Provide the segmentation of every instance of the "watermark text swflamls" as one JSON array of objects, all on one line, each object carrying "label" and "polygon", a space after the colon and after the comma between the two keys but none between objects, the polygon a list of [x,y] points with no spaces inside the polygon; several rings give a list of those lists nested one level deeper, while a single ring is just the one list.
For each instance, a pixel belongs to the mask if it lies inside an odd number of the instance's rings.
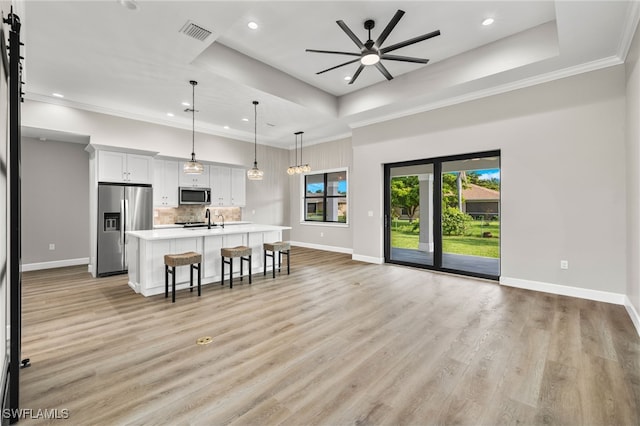
[{"label": "watermark text swflamls", "polygon": [[7,419],[11,418],[18,419],[44,419],[48,420],[59,419],[67,419],[70,417],[70,413],[68,409],[32,409],[28,408],[24,409],[2,409],[2,418]]}]

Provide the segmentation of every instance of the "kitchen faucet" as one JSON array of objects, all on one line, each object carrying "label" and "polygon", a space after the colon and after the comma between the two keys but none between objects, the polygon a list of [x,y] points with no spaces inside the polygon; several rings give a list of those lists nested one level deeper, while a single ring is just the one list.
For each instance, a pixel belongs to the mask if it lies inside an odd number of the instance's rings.
[{"label": "kitchen faucet", "polygon": [[207,208],[205,212],[205,217],[208,221],[208,225],[207,223],[208,229],[211,229],[211,217],[210,210]]},{"label": "kitchen faucet", "polygon": [[217,215],[217,218],[222,218],[222,224],[221,226],[224,230],[224,216],[222,215]]}]

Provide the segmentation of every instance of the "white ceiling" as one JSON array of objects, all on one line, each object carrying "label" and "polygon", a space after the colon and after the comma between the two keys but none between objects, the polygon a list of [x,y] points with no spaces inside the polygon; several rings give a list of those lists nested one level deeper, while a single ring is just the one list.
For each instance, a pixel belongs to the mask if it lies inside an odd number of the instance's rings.
[{"label": "white ceiling", "polygon": [[[97,1],[26,1],[19,4],[18,15],[22,18],[25,62],[26,98],[81,108],[183,128],[191,129],[191,115],[180,102],[192,100],[189,80],[196,80],[196,130],[253,142],[253,100],[258,100],[258,142],[292,149],[295,131],[304,131],[307,145],[349,135],[354,127],[617,64],[623,62],[640,14],[638,3],[627,1],[200,1],[137,1],[138,10],[127,9],[119,0]],[[374,67],[367,67],[352,86],[343,79],[356,71],[356,63],[317,76],[316,72],[347,61],[352,57],[304,52],[308,49],[359,51],[335,22],[342,19],[361,40],[367,40],[363,24],[367,18],[377,21],[371,35],[374,41],[398,9],[406,12],[385,43],[389,45],[439,29],[442,35],[392,52],[398,55],[430,58],[428,65],[382,61],[395,78],[388,82]],[[202,42],[179,32],[188,20],[213,32]],[[485,17],[493,17],[496,23],[486,28],[480,24]],[[247,28],[249,20],[259,24],[257,31]],[[64,99],[53,97],[52,93],[64,94]]]}]

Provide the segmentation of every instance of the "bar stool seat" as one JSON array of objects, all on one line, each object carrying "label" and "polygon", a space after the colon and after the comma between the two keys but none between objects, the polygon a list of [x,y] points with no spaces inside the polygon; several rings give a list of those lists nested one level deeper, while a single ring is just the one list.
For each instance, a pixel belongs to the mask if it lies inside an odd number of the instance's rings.
[{"label": "bar stool seat", "polygon": [[[221,248],[222,267],[221,280],[221,285],[224,285],[225,264],[229,264],[229,276],[230,288],[233,288],[233,258],[240,258],[240,280],[243,281],[243,261],[248,262],[249,270],[249,284],[252,284],[252,248],[245,246],[238,246],[231,248]],[[228,260],[224,259],[228,257]]]},{"label": "bar stool seat", "polygon": [[167,254],[164,256],[165,270],[165,298],[168,298],[168,275],[172,274],[172,303],[175,303],[175,268],[181,266],[190,265],[190,291],[193,292],[193,272],[195,268],[198,272],[198,280],[197,284],[198,292],[198,296],[201,296],[201,270],[200,268],[202,260],[202,254],[195,252],[188,252],[180,254]]},{"label": "bar stool seat", "polygon": [[263,264],[264,268],[263,275],[267,276],[266,275],[267,263],[267,257],[271,257],[272,261],[272,277],[275,278],[275,252],[278,252],[278,270],[280,273],[281,267],[281,262],[283,254],[287,256],[287,274],[290,275],[290,242],[277,241],[272,243],[263,243],[264,256],[264,260]]}]

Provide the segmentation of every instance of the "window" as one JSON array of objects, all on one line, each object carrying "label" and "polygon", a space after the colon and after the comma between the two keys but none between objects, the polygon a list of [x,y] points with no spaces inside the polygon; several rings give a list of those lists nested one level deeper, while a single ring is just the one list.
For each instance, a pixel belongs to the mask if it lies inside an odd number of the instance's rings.
[{"label": "window", "polygon": [[304,222],[347,223],[347,170],[338,170],[329,172],[310,174],[304,176]]}]

